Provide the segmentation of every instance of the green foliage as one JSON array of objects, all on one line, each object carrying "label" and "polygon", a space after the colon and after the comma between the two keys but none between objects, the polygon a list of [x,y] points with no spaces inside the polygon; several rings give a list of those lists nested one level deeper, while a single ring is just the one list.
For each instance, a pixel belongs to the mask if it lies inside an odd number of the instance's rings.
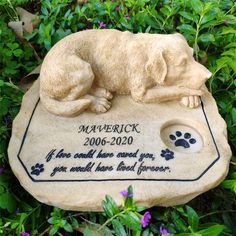
[{"label": "green foliage", "polygon": [[235,172],[233,173],[229,176],[230,178],[231,179],[224,180],[222,184],[222,185],[224,188],[232,190],[236,195],[236,172]]},{"label": "green foliage", "polygon": [[58,231],[58,230],[62,228],[63,229],[67,232],[73,232],[73,230],[72,223],[78,225],[78,224],[75,218],[73,218],[73,222],[69,223],[66,217],[65,219],[63,216],[65,213],[66,212],[58,208],[54,208],[54,210],[51,214],[51,216],[48,220],[48,223],[52,224],[54,226],[50,229],[49,234],[49,236],[55,235]]},{"label": "green foliage", "polygon": [[20,80],[32,70],[39,62],[35,60],[32,48],[18,40],[13,33],[7,26],[8,21],[18,19],[15,7],[24,4],[30,11],[30,6],[39,5],[37,0],[1,0],[0,5],[0,143],[0,168],[5,169],[0,175],[0,235],[18,235],[25,230],[35,236],[45,231],[45,235],[55,235],[59,233],[63,235],[78,235],[77,231],[82,232],[84,236],[92,235],[96,236],[113,235],[123,236],[128,235],[139,236],[147,236],[160,235],[160,227],[166,228],[171,235],[211,236],[218,235],[235,235],[236,229],[236,203],[235,199],[236,189],[235,151],[236,147],[236,82],[235,78],[236,64],[236,5],[234,0],[134,0],[108,1],[88,0],[84,5],[78,5],[73,0],[45,0],[40,3],[41,9],[38,13],[42,22],[31,34],[25,33],[24,38],[31,43],[39,55],[43,58],[49,49],[58,41],[67,35],[81,30],[103,28],[114,28],[124,31],[155,33],[168,33],[179,32],[183,34],[194,51],[194,58],[209,68],[213,74],[206,84],[215,98],[220,112],[227,124],[228,138],[233,151],[232,164],[229,175],[220,187],[201,196],[190,202],[188,206],[182,206],[171,208],[150,208],[151,220],[148,227],[142,229],[140,221],[145,209],[135,204],[132,187],[128,187],[128,195],[123,200],[123,206],[118,206],[110,196],[106,196],[102,203],[103,213],[75,213],[54,208],[52,213],[51,208],[36,201],[23,190],[10,171],[7,156],[7,150],[11,129],[11,124],[19,109],[23,93],[17,86]]},{"label": "green foliage", "polygon": [[11,130],[11,123],[14,118],[18,112],[21,103],[21,99],[23,94],[20,90],[14,83],[21,81],[20,80],[22,73],[26,75],[28,73],[34,68],[37,63],[34,59],[32,61],[33,56],[32,49],[25,45],[20,44],[17,40],[13,32],[7,27],[6,21],[6,15],[0,18],[0,79],[0,140],[0,164],[6,161],[6,157],[7,143],[9,139],[9,135]]}]

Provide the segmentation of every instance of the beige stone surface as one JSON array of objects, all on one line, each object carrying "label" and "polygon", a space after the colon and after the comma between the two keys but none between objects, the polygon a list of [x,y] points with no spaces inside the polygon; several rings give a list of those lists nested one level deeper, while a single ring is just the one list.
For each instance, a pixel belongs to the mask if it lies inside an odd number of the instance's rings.
[{"label": "beige stone surface", "polygon": [[134,34],[130,32],[121,32],[117,30],[106,30],[87,30],[72,34],[64,38],[52,47],[44,59],[40,74],[40,97],[43,104],[47,110],[54,114],[62,116],[75,116],[86,110],[98,113],[103,113],[110,109],[112,94],[130,94],[134,101],[141,103],[159,103],[173,100],[179,102],[184,106],[194,108],[200,106],[200,100],[199,96],[203,94],[203,86],[206,80],[212,75],[204,66],[194,60],[193,54],[193,50],[182,35],[177,33],[167,35],[142,33]]},{"label": "beige stone surface", "polygon": [[113,98],[111,111],[97,115],[87,110],[75,118],[67,118],[53,115],[46,110],[39,99],[39,80],[34,85],[24,96],[21,109],[13,124],[13,129],[8,151],[10,164],[14,173],[23,187],[37,199],[44,203],[66,209],[82,211],[96,211],[101,210],[101,202],[106,194],[110,195],[121,205],[122,199],[119,192],[132,184],[134,191],[134,198],[138,203],[148,207],[156,205],[167,206],[186,203],[196,196],[218,185],[225,177],[228,171],[231,153],[226,136],[226,126],[224,120],[220,117],[214,99],[207,90],[202,98],[202,106],[195,109],[187,109],[174,101],[158,104],[138,104],[128,95],[118,95]]}]

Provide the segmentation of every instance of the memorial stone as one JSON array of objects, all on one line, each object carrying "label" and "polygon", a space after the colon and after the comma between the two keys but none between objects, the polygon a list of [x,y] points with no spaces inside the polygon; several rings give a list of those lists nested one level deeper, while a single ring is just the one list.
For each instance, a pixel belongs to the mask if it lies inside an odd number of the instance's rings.
[{"label": "memorial stone", "polygon": [[[204,81],[209,77],[209,72],[202,66],[192,59],[183,63],[178,61],[180,56],[168,55],[163,51],[155,66],[151,62],[156,58],[147,59],[143,53],[139,53],[132,58],[132,62],[119,65],[119,60],[115,62],[120,71],[120,76],[126,77],[125,72],[133,79],[116,82],[119,78],[118,71],[113,66],[114,61],[107,61],[107,56],[102,55],[95,65],[95,60],[98,56],[95,48],[90,44],[95,55],[85,53],[83,58],[90,62],[91,67],[83,61],[78,70],[86,70],[77,72],[74,63],[70,68],[64,58],[51,64],[50,58],[64,48],[62,39],[47,55],[42,66],[40,77],[26,94],[23,99],[21,109],[13,124],[13,129],[8,151],[10,164],[14,173],[23,187],[41,202],[68,210],[91,211],[101,211],[101,202],[106,194],[110,195],[121,204],[122,199],[118,193],[132,184],[134,190],[134,197],[137,202],[147,207],[156,205],[165,206],[184,204],[196,196],[218,185],[227,175],[231,153],[227,140],[226,124],[219,114],[215,101],[204,85]],[[146,71],[158,73],[156,85],[153,80],[155,76],[144,81],[140,84],[135,79],[142,78],[138,75],[145,72],[137,67],[136,72],[127,71],[128,65],[132,71],[141,59],[146,60],[143,65]],[[97,40],[97,45],[106,42],[106,38],[118,37],[125,42],[126,37],[137,37],[132,34],[109,30],[104,32],[103,38]],[[76,43],[76,37],[85,37],[89,42],[89,38],[85,32],[67,37],[64,42],[71,41],[70,47],[77,47],[81,56],[84,49],[88,50],[85,42],[83,50]],[[135,40],[129,39],[132,43],[122,50],[132,52],[138,48]],[[60,80],[66,75],[58,69],[63,60],[68,77],[64,81]],[[176,71],[168,72],[170,60],[173,64],[174,57],[177,61]],[[191,72],[198,77],[194,79],[189,78],[189,84],[185,84],[185,77]],[[53,90],[51,80],[55,74],[59,76],[56,80],[58,87]],[[87,33],[95,40],[100,31],[92,31]],[[190,67],[190,71],[181,69],[180,63]],[[170,35],[179,41],[183,41],[182,36]],[[133,88],[141,88],[147,89],[141,93]],[[78,81],[78,88],[71,84]],[[113,78],[108,82],[104,81],[109,77]],[[110,51],[105,49],[104,55]],[[110,60],[115,55],[110,54]],[[148,84],[142,87],[143,82]],[[73,82],[67,81],[69,77]],[[86,84],[90,79],[90,85]]]}]

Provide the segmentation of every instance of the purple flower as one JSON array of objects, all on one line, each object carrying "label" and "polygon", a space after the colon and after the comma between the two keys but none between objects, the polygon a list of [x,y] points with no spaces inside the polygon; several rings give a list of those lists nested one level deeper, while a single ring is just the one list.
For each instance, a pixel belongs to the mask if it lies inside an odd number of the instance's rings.
[{"label": "purple flower", "polygon": [[128,197],[128,190],[126,188],[125,190],[123,190],[119,193],[124,197]]},{"label": "purple flower", "polygon": [[144,228],[148,225],[151,218],[151,215],[149,211],[147,211],[147,213],[146,211],[140,221],[141,224],[143,228]]},{"label": "purple flower", "polygon": [[127,189],[123,190],[119,193],[124,197],[128,197],[132,198],[133,196],[133,194],[129,194]]},{"label": "purple flower", "polygon": [[0,166],[0,175],[3,174],[3,173],[5,169],[3,166]]},{"label": "purple flower", "polygon": [[16,215],[20,213],[20,209],[18,207],[15,212]]},{"label": "purple flower", "polygon": [[229,21],[227,20],[225,20],[222,22],[226,25],[230,24],[229,23]]},{"label": "purple flower", "polygon": [[30,236],[30,234],[26,232],[22,232],[21,231],[20,236]]},{"label": "purple flower", "polygon": [[106,24],[104,22],[100,21],[98,21],[99,27],[102,28],[106,28]]},{"label": "purple flower", "polygon": [[121,9],[120,5],[117,5],[115,9],[117,11],[119,11]]},{"label": "purple flower", "polygon": [[129,15],[125,15],[125,19],[128,20],[130,19],[130,16]]},{"label": "purple flower", "polygon": [[170,235],[166,229],[162,228],[162,227],[161,225],[160,230],[161,236],[169,236]]}]

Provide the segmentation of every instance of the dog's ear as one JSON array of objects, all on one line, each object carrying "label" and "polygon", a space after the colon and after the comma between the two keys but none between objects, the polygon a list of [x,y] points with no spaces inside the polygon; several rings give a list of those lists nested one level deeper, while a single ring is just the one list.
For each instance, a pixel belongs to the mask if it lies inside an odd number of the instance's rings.
[{"label": "dog's ear", "polygon": [[149,75],[150,77],[155,78],[155,81],[159,84],[163,84],[166,76],[167,74],[167,67],[164,56],[162,51],[160,51],[156,53],[152,53],[154,54],[150,56],[145,67],[146,71]]}]

